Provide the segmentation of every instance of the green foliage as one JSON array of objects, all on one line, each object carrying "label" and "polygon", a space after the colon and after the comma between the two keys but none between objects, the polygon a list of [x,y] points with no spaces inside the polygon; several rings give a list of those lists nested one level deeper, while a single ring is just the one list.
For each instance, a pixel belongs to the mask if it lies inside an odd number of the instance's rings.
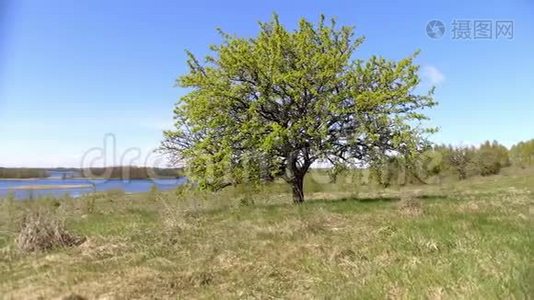
[{"label": "green foliage", "polygon": [[377,183],[381,185],[386,188],[393,184],[399,184],[405,167],[405,165],[402,157],[394,157],[386,157],[385,159],[378,161],[378,160],[374,162],[370,169],[372,179]]},{"label": "green foliage", "polygon": [[302,18],[295,31],[288,31],[275,16],[270,22],[260,24],[260,32],[255,38],[241,38],[222,33],[223,43],[211,47],[213,55],[207,56],[203,64],[189,52],[189,73],[179,78],[178,85],[190,90],[175,107],[176,130],[167,131],[161,148],[179,161],[187,163],[189,177],[203,188],[219,189],[234,184],[259,181],[281,177],[293,187],[294,202],[303,202],[303,179],[313,162],[327,162],[335,168],[373,163],[381,157],[397,154],[410,157],[422,149],[426,143],[424,135],[435,130],[421,127],[419,122],[427,119],[421,110],[435,105],[431,91],[424,95],[418,95],[413,92],[419,83],[418,66],[414,64],[415,54],[399,61],[391,61],[374,55],[366,61],[354,60],[355,53],[363,38],[355,38],[352,26],[337,27],[334,21],[327,25],[323,16],[316,25]]},{"label": "green foliage", "polygon": [[445,157],[446,153],[441,150],[439,146],[436,146],[423,152],[419,157],[419,170],[424,178],[429,177],[438,176],[448,169],[445,161]]},{"label": "green foliage", "polygon": [[452,169],[456,171],[460,180],[463,180],[467,178],[470,172],[474,167],[473,163],[475,158],[476,148],[472,147],[462,146],[454,147],[450,146],[447,150],[446,155],[447,162]]},{"label": "green foliage", "polygon": [[508,151],[506,147],[500,144],[495,141],[492,144],[488,141],[483,144],[477,149],[475,161],[479,174],[483,176],[486,176],[498,174],[503,167],[510,166],[510,161],[508,155]]},{"label": "green foliage", "polygon": [[431,150],[426,153],[429,160],[426,165],[426,169],[427,175],[439,175],[447,173],[455,173],[461,181],[471,176],[478,175],[486,176],[498,174],[503,167],[507,167],[511,165],[507,148],[496,141],[491,142],[487,141],[478,147],[470,146],[453,146],[437,145]]},{"label": "green foliage", "polygon": [[415,155],[409,156],[397,155],[374,161],[370,166],[369,170],[371,177],[371,181],[387,188],[392,185],[399,185],[441,182],[442,178],[454,176],[461,180],[474,176],[487,176],[499,174],[503,168],[515,165],[525,168],[533,158],[529,158],[530,149],[532,141],[518,143],[510,150],[496,141],[487,141],[479,146],[468,146],[436,145]]},{"label": "green foliage", "polygon": [[534,165],[534,139],[519,143],[513,146],[510,151],[510,158],[513,164],[524,168],[528,166]]}]

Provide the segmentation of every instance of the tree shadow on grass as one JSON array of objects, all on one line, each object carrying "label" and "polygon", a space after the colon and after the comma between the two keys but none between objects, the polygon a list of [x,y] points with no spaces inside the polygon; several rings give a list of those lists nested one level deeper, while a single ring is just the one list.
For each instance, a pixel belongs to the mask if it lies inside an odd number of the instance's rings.
[{"label": "tree shadow on grass", "polygon": [[[263,209],[261,210],[271,211],[290,208],[292,207],[297,208],[302,208],[318,206],[331,207],[350,205],[348,206],[363,204],[366,206],[373,207],[369,204],[382,204],[395,202],[400,200],[400,197],[342,197],[344,198],[332,199],[307,199],[304,203],[296,205],[292,202],[282,203],[254,203],[241,207],[241,211]],[[206,208],[195,212],[195,214],[206,214],[211,215],[226,211],[230,208],[228,207],[220,207],[218,208]]]},{"label": "tree shadow on grass", "polygon": [[[339,203],[345,202],[348,203],[361,203],[366,204],[379,203],[383,203],[396,202],[401,200],[401,196],[378,196],[376,197],[345,197],[337,199],[320,199],[308,200],[303,204],[316,204]],[[422,194],[424,195],[419,195],[412,197],[414,198],[424,200],[443,200],[449,198],[449,195],[435,194]]]},{"label": "tree shadow on grass", "polygon": [[354,201],[362,203],[366,203],[385,202],[392,202],[399,201],[401,197],[393,197],[389,196],[387,197],[381,196],[383,197],[353,197],[341,198],[333,201]]},{"label": "tree shadow on grass", "polygon": [[431,194],[427,195],[419,195],[414,198],[425,200],[441,200],[449,198],[449,196],[448,195],[440,194]]},{"label": "tree shadow on grass", "polygon": [[360,203],[365,204],[382,203],[386,203],[399,201],[402,199],[399,197],[387,197],[381,196],[383,197],[345,197],[337,199],[319,199],[309,200],[304,203],[304,205],[325,204],[330,204],[351,203]]},{"label": "tree shadow on grass", "polygon": [[[241,206],[241,212],[237,211],[239,213],[248,210],[255,210],[260,209],[268,211],[273,211],[281,209],[285,209],[291,207],[301,207],[301,208],[318,206],[329,207],[336,209],[346,209],[354,205],[354,209],[360,207],[359,209],[366,207],[370,209],[376,206],[388,205],[389,204],[397,202],[401,200],[401,196],[378,196],[374,197],[345,197],[334,199],[307,199],[304,203],[297,205],[291,202],[283,203],[249,203],[251,204]],[[200,215],[204,214],[211,215],[226,211],[236,206],[231,205],[226,207],[208,208],[200,209],[192,214],[194,215]],[[448,195],[430,194],[416,195],[413,198],[424,200],[434,201],[447,199]]]}]

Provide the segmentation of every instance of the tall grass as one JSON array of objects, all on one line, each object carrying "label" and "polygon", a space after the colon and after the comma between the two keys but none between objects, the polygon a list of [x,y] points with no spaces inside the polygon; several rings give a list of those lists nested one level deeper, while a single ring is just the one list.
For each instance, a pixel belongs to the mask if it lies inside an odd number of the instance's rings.
[{"label": "tall grass", "polygon": [[[56,248],[27,255],[16,248],[16,234],[6,235],[0,247],[0,293],[7,298],[30,298],[37,295],[47,298],[61,298],[73,293],[89,298],[392,298],[469,298],[482,299],[509,298],[526,299],[534,294],[534,229],[534,169],[517,172],[511,169],[498,176],[472,178],[464,182],[446,181],[439,185],[397,186],[382,190],[370,183],[339,179],[333,183],[312,175],[306,179],[307,202],[299,207],[291,204],[291,195],[285,184],[278,182],[265,186],[235,186],[216,193],[183,187],[167,193],[154,189],[146,195],[125,195],[117,192],[93,194],[91,211],[84,209],[88,198],[33,201],[11,201],[14,222],[19,225],[26,211],[46,208],[64,220],[64,229],[74,235],[88,238],[82,245]],[[0,210],[0,232],[9,227],[4,210]]]}]

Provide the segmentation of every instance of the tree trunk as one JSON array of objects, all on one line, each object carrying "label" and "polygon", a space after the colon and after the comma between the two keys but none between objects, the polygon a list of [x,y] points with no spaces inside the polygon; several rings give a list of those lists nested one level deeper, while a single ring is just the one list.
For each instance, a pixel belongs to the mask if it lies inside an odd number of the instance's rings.
[{"label": "tree trunk", "polygon": [[295,177],[291,182],[292,188],[292,192],[293,200],[294,204],[300,204],[304,202],[304,196],[303,181],[303,177],[305,176],[295,176]]},{"label": "tree trunk", "polygon": [[467,174],[465,170],[463,169],[458,169],[459,175],[459,180],[463,180],[467,178]]}]

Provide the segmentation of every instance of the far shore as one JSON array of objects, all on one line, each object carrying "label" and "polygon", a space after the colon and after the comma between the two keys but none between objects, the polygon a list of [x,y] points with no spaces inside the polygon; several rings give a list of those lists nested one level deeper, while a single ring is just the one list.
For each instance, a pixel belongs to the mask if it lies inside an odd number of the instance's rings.
[{"label": "far shore", "polygon": [[12,190],[40,190],[59,189],[65,189],[86,188],[91,188],[94,186],[90,185],[84,184],[82,185],[36,185],[22,186],[5,188],[5,189]]},{"label": "far shore", "polygon": [[40,178],[39,177],[35,178],[0,178],[0,180],[9,181],[24,181],[41,180],[46,179],[49,177],[44,177]]},{"label": "far shore", "polygon": [[180,176],[178,177],[168,177],[146,178],[128,178],[130,179],[122,178],[117,178],[95,177],[78,177],[64,178],[66,179],[60,178],[49,177],[35,178],[0,178],[0,181],[23,181],[44,180],[148,180],[155,179],[153,180],[168,179],[179,179],[185,176]]}]

